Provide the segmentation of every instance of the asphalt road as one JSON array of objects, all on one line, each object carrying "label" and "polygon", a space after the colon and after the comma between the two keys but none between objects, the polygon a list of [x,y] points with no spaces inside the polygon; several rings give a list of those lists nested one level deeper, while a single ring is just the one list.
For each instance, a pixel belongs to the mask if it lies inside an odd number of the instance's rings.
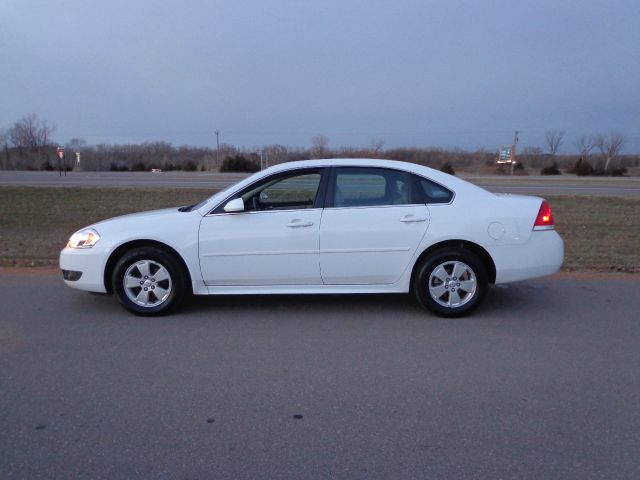
[{"label": "asphalt road", "polygon": [[624,280],[545,279],[491,289],[485,305],[470,319],[444,320],[425,314],[405,296],[200,297],[179,315],[155,319],[127,315],[111,297],[94,296],[66,288],[58,277],[0,275],[0,478],[183,479],[376,479],[448,478],[463,479],[640,479],[640,283],[637,276]]},{"label": "asphalt road", "polygon": [[[245,174],[190,172],[168,172],[160,173],[138,172],[69,172],[67,176],[61,176],[56,172],[0,171],[0,185],[17,185],[75,187],[85,186],[152,187],[205,188],[221,189],[245,177]],[[501,176],[462,176],[468,180],[494,192],[543,195],[567,195],[640,196],[640,177],[608,178],[580,178],[573,176],[552,177],[548,176],[509,177]]]}]

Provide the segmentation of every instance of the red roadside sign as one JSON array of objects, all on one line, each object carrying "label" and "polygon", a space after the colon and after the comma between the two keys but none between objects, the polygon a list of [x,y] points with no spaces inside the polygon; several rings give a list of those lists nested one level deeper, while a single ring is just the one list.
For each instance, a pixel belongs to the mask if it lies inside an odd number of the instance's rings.
[{"label": "red roadside sign", "polygon": [[63,147],[58,147],[56,151],[56,153],[59,159],[62,159],[64,156],[64,151],[65,151]]}]

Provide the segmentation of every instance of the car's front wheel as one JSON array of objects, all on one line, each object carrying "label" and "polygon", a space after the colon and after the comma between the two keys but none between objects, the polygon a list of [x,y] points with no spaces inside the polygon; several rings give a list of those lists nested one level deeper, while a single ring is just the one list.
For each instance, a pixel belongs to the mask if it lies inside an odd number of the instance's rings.
[{"label": "car's front wheel", "polygon": [[486,269],[482,261],[473,252],[458,248],[449,248],[434,252],[426,258],[418,268],[414,282],[414,294],[423,307],[440,316],[447,317],[458,317],[469,313],[479,305],[486,294],[488,282]]},{"label": "car's front wheel", "polygon": [[159,315],[167,313],[176,308],[184,299],[187,289],[186,275],[182,266],[175,256],[159,248],[150,246],[132,249],[123,255],[117,262],[112,275],[112,287],[120,303],[130,312],[140,315]]}]

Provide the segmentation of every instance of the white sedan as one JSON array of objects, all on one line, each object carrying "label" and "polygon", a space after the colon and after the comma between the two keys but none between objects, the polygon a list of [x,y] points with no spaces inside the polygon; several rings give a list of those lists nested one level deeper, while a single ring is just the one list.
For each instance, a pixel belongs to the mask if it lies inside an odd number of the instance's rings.
[{"label": "white sedan", "polygon": [[552,274],[559,270],[563,260],[563,241],[555,230],[549,203],[538,197],[494,194],[456,177],[416,164],[374,159],[333,159],[292,162],[278,165],[255,174],[195,205],[133,214],[98,222],[73,234],[59,257],[64,280],[72,288],[93,292],[114,293],[124,307],[135,314],[152,315],[167,313],[179,305],[188,295],[251,294],[393,293],[412,292],[423,307],[441,316],[452,317],[468,313],[480,304],[490,284],[501,284]]}]

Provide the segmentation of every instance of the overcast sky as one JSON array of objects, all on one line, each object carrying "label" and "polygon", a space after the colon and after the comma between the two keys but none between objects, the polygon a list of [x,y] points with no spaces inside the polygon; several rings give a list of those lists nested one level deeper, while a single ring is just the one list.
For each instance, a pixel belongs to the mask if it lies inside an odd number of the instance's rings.
[{"label": "overcast sky", "polygon": [[544,129],[566,129],[568,138],[560,151],[572,151],[571,142],[577,135],[618,130],[627,136],[626,152],[640,152],[640,1],[636,0],[508,0],[415,0],[229,1],[145,0],[4,0],[0,1],[0,127],[6,127],[30,112],[58,126],[53,137],[61,143],[80,136],[90,144],[164,140],[176,144],[215,145],[214,130],[220,130],[220,141],[248,147],[277,143],[295,146],[310,146],[312,137],[324,133],[332,146],[367,146],[373,140],[383,140],[386,147],[427,146],[494,149],[511,141],[514,129],[520,130],[520,145],[541,145]]}]

